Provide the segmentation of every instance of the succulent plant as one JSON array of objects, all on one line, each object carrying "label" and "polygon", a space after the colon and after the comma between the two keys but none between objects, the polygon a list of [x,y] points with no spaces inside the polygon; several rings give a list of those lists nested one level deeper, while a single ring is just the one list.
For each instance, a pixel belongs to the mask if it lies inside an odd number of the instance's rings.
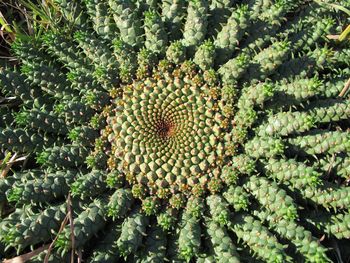
[{"label": "succulent plant", "polygon": [[349,78],[349,45],[328,39],[327,35],[339,32],[343,15],[322,4],[305,0],[250,1],[182,0],[143,1],[135,0],[55,0],[37,9],[52,15],[49,25],[36,20],[35,34],[18,34],[10,49],[17,62],[6,61],[0,71],[0,96],[13,99],[15,103],[1,105],[0,132],[1,155],[4,167],[9,155],[25,156],[0,178],[0,206],[2,214],[0,225],[0,251],[5,259],[33,251],[29,262],[71,262],[72,257],[90,262],[336,262],[332,249],[334,242],[348,242],[350,230],[349,208],[350,204],[349,167],[350,135],[349,131],[350,101],[338,96]]}]

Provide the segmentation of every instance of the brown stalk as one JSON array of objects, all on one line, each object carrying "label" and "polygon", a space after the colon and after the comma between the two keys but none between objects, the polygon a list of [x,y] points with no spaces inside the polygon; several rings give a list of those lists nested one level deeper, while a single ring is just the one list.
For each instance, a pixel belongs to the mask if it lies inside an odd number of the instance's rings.
[{"label": "brown stalk", "polygon": [[46,244],[39,248],[28,253],[15,257],[11,259],[6,259],[2,262],[5,263],[23,263],[29,260],[33,257],[39,254],[43,251],[47,249],[49,246],[49,244]]},{"label": "brown stalk", "polygon": [[70,223],[71,237],[71,263],[74,263],[74,259],[75,245],[74,226],[74,223],[72,211],[71,202],[71,196],[69,192],[67,200],[67,206],[69,218]]},{"label": "brown stalk", "polygon": [[349,89],[350,85],[350,77],[346,83],[345,83],[344,87],[340,93],[339,95],[340,97],[344,97],[345,95]]},{"label": "brown stalk", "polygon": [[53,240],[48,248],[47,252],[44,259],[44,263],[48,263],[49,262],[49,258],[54,245],[54,244],[58,238],[59,234],[62,232],[68,221],[68,216],[69,218],[68,212],[66,216],[64,219],[61,224],[60,228],[54,240]]}]

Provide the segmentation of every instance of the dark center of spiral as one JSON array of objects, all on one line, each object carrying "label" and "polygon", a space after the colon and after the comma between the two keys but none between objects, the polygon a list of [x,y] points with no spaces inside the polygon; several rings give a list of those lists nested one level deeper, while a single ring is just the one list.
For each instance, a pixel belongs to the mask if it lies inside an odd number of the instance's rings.
[{"label": "dark center of spiral", "polygon": [[172,122],[168,120],[161,120],[157,123],[156,128],[158,136],[162,138],[163,139],[168,139],[174,136],[175,134],[175,124]]}]

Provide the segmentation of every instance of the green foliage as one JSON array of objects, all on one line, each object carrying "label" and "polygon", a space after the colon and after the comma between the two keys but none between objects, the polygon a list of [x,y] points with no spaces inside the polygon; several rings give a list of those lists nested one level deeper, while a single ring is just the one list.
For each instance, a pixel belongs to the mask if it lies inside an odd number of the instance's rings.
[{"label": "green foliage", "polygon": [[117,242],[118,248],[120,253],[123,257],[127,257],[130,253],[135,253],[142,243],[142,236],[146,235],[146,226],[148,225],[149,219],[147,216],[140,212],[140,208],[135,208],[131,213],[124,221],[122,225],[122,229],[121,234]]},{"label": "green foliage", "polygon": [[51,202],[61,198],[68,194],[70,186],[70,184],[74,182],[77,176],[78,172],[73,170],[67,170],[63,171],[56,171],[53,173],[44,173],[34,179],[28,180],[24,182],[16,182],[8,192],[6,193],[8,201],[12,202],[16,202],[17,204],[42,203]]},{"label": "green foliage", "polygon": [[[247,1],[221,0],[129,0],[54,0],[50,1],[22,1],[18,8],[26,7],[22,14],[7,17],[7,11],[0,14],[0,21],[5,35],[13,37],[10,60],[0,56],[0,157],[1,161],[0,190],[0,255],[9,259],[51,243],[49,262],[69,262],[73,261],[100,262],[339,262],[347,260],[350,235],[348,209],[350,205],[349,168],[349,104],[346,92],[350,75],[348,42],[343,40],[348,30],[340,35],[340,41],[329,38],[342,32],[349,19],[342,13],[328,8],[337,6],[316,1],[269,0]],[[45,250],[31,258],[30,262],[42,262],[49,251]],[[24,17],[28,33],[11,22]]]},{"label": "green foliage", "polygon": [[82,199],[91,198],[99,194],[99,193],[103,193],[106,189],[106,174],[101,171],[96,171],[94,170],[88,174],[85,174],[77,178],[76,179],[74,183],[72,183],[70,188],[72,196],[77,196],[81,198]]},{"label": "green foliage", "polygon": [[113,219],[116,218],[120,218],[124,217],[134,202],[134,199],[129,189],[119,189],[114,192],[114,193],[110,198],[108,205],[108,216],[112,217]]},{"label": "green foliage", "polygon": [[284,248],[282,244],[280,244],[276,238],[266,227],[262,225],[261,221],[254,219],[254,217],[244,214],[239,214],[232,219],[232,224],[229,229],[235,233],[240,241],[241,239],[257,257],[267,262],[292,262],[290,257],[284,252]]},{"label": "green foliage", "polygon": [[[74,243],[76,247],[83,247],[85,243],[89,241],[94,235],[106,225],[106,221],[104,219],[106,215],[106,207],[107,201],[105,197],[98,199],[94,199],[74,220],[73,233],[75,237]],[[71,226],[67,225],[63,230],[58,236],[55,246],[62,251],[67,251],[71,248],[72,244],[71,239]]]},{"label": "green foliage", "polygon": [[213,249],[215,253],[215,259],[219,262],[227,262],[231,263],[240,262],[239,258],[239,254],[237,252],[236,248],[231,240],[227,231],[223,226],[214,221],[206,220],[207,226],[207,230],[210,241],[213,247]]}]

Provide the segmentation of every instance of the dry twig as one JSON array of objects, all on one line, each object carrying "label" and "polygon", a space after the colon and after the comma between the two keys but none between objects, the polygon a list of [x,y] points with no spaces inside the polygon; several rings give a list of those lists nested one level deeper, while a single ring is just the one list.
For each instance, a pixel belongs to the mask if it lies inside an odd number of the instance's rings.
[{"label": "dry twig", "polygon": [[30,252],[16,257],[11,259],[6,259],[2,262],[5,263],[23,263],[29,260],[33,257],[39,254],[43,251],[44,251],[49,248],[49,244],[47,244],[35,250]]},{"label": "dry twig", "polygon": [[345,83],[344,87],[340,93],[339,95],[340,97],[344,97],[348,90],[349,90],[350,86],[350,77],[346,83]]},{"label": "dry twig", "polygon": [[74,226],[74,223],[72,211],[71,200],[71,196],[69,192],[67,200],[67,206],[69,218],[70,223],[71,237],[71,263],[74,263],[74,259],[75,245]]},{"label": "dry twig", "polygon": [[66,217],[64,219],[61,224],[60,228],[54,240],[53,240],[48,248],[47,252],[44,259],[44,263],[48,263],[49,262],[49,258],[55,242],[56,242],[57,239],[60,233],[62,232],[68,221],[69,216],[67,212],[67,214]]}]

